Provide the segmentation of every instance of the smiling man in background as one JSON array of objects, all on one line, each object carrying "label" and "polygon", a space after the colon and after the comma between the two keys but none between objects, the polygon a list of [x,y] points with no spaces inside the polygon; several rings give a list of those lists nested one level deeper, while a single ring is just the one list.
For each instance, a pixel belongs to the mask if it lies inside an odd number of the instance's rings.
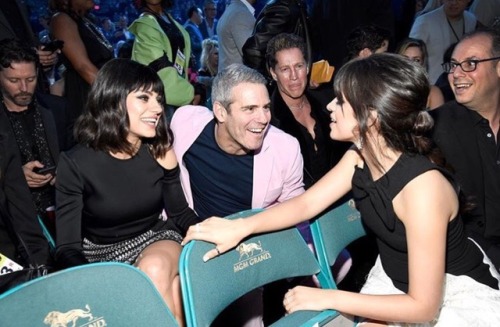
[{"label": "smiling man in background", "polygon": [[479,243],[498,270],[500,266],[500,148],[499,136],[500,114],[500,34],[494,30],[475,31],[465,36],[456,46],[450,62],[443,64],[443,68],[448,74],[448,79],[456,99],[431,112],[435,120],[434,139],[444,154],[447,161],[455,171],[464,193],[475,207],[464,216],[465,227],[470,237]]}]

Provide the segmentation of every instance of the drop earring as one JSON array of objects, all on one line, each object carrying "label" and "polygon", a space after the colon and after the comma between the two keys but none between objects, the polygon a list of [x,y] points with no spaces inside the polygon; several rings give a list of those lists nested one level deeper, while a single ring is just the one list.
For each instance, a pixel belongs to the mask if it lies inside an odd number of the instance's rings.
[{"label": "drop earring", "polygon": [[355,146],[356,146],[358,150],[362,150],[363,146],[363,138],[361,137],[355,142]]}]

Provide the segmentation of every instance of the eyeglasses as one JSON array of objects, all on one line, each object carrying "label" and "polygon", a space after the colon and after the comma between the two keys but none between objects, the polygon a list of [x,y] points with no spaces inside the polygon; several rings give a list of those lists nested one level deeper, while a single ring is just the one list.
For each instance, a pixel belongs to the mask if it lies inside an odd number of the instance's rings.
[{"label": "eyeglasses", "polygon": [[465,60],[459,63],[457,62],[450,62],[442,63],[442,67],[444,71],[444,72],[449,74],[454,72],[459,65],[463,72],[471,72],[476,70],[477,66],[478,63],[496,60],[500,60],[500,56],[491,58],[483,59],[473,59]]}]

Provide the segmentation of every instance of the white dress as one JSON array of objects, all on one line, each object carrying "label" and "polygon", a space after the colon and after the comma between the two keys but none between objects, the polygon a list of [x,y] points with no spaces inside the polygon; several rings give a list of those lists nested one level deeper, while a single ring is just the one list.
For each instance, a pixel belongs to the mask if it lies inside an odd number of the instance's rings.
[{"label": "white dress", "polygon": [[[430,326],[443,327],[470,327],[475,326],[482,327],[495,326],[500,326],[500,291],[478,282],[467,276],[457,276],[446,274],[445,276],[444,297],[438,314],[434,320],[428,323],[389,323],[388,326],[397,326],[426,327]],[[370,272],[366,282],[360,292],[364,294],[376,294],[380,295],[389,294],[405,294],[395,287],[383,268],[379,257]],[[493,276],[498,279],[500,284],[500,276],[493,266],[489,259],[485,255],[483,261],[490,266],[490,270]],[[363,326],[363,322],[357,325]]]}]

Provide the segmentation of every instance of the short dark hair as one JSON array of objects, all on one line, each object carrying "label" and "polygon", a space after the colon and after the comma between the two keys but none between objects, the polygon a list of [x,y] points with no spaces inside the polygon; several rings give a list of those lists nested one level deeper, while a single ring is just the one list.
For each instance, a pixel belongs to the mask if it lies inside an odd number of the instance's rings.
[{"label": "short dark hair", "polygon": [[[174,5],[174,1],[172,0],[162,0],[161,5],[162,8],[165,9],[169,9],[173,7]],[[135,7],[138,9],[142,9],[146,7],[146,1],[144,0],[134,0]]]},{"label": "short dark hair", "polygon": [[484,27],[482,28],[481,28],[465,34],[461,39],[459,43],[463,41],[464,40],[480,35],[484,35],[488,37],[491,41],[491,51],[490,55],[494,57],[499,56],[500,56],[500,32],[497,30],[492,28]]},{"label": "short dark hair", "polygon": [[192,17],[195,12],[198,12],[199,8],[196,6],[191,6],[187,11],[187,17],[190,18]]},{"label": "short dark hair", "polygon": [[282,33],[277,35],[270,39],[267,45],[266,56],[266,64],[268,70],[275,67],[277,63],[276,54],[280,51],[294,48],[298,48],[302,53],[307,64],[309,61],[307,54],[306,45],[302,37],[295,34],[287,33]]},{"label": "short dark hair", "polygon": [[36,68],[38,68],[39,60],[36,51],[24,42],[16,39],[5,39],[0,41],[0,71],[7,68],[11,67],[11,64],[14,63],[25,62],[34,63]]},{"label": "short dark hair", "polygon": [[[338,101],[341,104],[346,101],[351,105],[359,125],[359,137],[365,140],[369,138],[368,131],[371,124],[370,113],[374,110],[377,114],[377,121],[379,125],[379,133],[383,137],[389,148],[402,152],[429,155],[432,148],[432,141],[426,136],[434,124],[426,109],[426,105],[430,87],[424,67],[417,65],[407,58],[399,55],[385,53],[383,54],[375,54],[363,59],[354,59],[342,66],[334,80],[334,91]],[[374,160],[377,149],[372,148],[368,144],[367,151]]]},{"label": "short dark hair", "polygon": [[362,50],[366,48],[370,49],[373,52],[382,46],[384,40],[390,40],[390,32],[387,30],[376,25],[371,24],[357,27],[348,35],[346,47],[347,51],[347,60],[350,60],[358,56],[358,53]]},{"label": "short dark hair", "polygon": [[[128,95],[132,92],[140,90],[151,90],[161,97],[161,104],[165,109],[164,88],[163,83],[155,71],[144,65],[129,59],[116,58],[106,63],[99,71],[89,93],[85,110],[77,121],[75,127],[75,137],[78,142],[95,150],[110,152],[122,152],[132,155],[136,152],[127,139],[129,132],[129,118],[127,113],[126,100]],[[151,139],[144,139],[142,143],[147,143],[153,156],[158,157],[164,156],[170,147],[173,141],[172,133],[167,124],[165,116],[163,114],[156,128],[156,136]]]}]

